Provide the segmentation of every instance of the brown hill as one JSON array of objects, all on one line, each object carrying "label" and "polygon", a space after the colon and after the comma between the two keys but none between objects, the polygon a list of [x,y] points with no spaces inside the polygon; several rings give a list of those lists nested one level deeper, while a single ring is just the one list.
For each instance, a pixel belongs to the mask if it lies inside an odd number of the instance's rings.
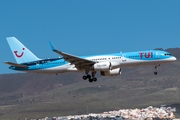
[{"label": "brown hill", "polygon": [[170,48],[165,50],[171,53],[171,54],[175,56],[179,59],[180,57],[180,48]]},{"label": "brown hill", "polygon": [[17,74],[8,74],[0,75],[0,93],[8,93],[19,92],[25,94],[35,94],[46,91],[58,88],[63,86],[64,85],[72,84],[79,81],[81,77],[79,73],[78,74],[76,73],[65,74],[57,75],[36,74],[26,73],[21,73]]}]

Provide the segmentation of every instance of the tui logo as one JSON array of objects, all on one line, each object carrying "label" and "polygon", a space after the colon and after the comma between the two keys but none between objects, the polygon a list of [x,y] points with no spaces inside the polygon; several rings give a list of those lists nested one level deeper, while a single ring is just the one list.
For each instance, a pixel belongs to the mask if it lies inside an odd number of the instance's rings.
[{"label": "tui logo", "polygon": [[[14,52],[16,56],[16,57],[21,58],[24,54],[24,52],[23,52],[20,54],[18,54],[18,51],[14,51]],[[25,48],[22,48],[22,50],[25,50]]]},{"label": "tui logo", "polygon": [[151,52],[146,53],[144,52],[140,52],[142,53],[138,53],[140,54],[140,58],[142,58],[144,56],[146,58],[153,58],[153,53]]}]

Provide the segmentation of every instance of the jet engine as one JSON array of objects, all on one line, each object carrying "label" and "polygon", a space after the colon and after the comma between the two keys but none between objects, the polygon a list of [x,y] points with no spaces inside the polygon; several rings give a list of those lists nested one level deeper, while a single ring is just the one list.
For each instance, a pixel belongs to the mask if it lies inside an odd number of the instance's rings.
[{"label": "jet engine", "polygon": [[121,67],[120,66],[120,62],[99,62],[101,63],[97,63],[93,65],[93,69],[97,71],[107,71]]},{"label": "jet engine", "polygon": [[121,74],[121,68],[119,68],[115,69],[106,71],[100,71],[100,74],[103,76],[117,76]]},{"label": "jet engine", "polygon": [[101,70],[106,71],[110,70],[111,65],[110,62],[102,62],[94,64],[93,68],[95,69],[93,70],[99,71],[103,71]]}]

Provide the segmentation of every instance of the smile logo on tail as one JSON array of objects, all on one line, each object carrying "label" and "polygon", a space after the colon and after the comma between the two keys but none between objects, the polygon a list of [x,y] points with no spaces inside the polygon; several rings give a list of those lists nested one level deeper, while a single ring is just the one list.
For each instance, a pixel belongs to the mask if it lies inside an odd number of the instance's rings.
[{"label": "smile logo on tail", "polygon": [[[23,56],[24,52],[23,52],[19,55],[18,56],[18,51],[14,51],[14,52],[16,56],[16,57],[21,58]],[[25,50],[25,48],[22,48],[22,50]]]}]

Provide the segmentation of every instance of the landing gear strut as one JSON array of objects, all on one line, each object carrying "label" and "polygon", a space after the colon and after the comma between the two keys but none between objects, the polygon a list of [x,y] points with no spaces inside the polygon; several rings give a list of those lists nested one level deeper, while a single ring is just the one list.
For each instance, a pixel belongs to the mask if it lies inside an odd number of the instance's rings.
[{"label": "landing gear strut", "polygon": [[158,63],[155,67],[154,75],[157,75],[159,73],[157,71],[159,66],[161,65],[159,64]]}]

